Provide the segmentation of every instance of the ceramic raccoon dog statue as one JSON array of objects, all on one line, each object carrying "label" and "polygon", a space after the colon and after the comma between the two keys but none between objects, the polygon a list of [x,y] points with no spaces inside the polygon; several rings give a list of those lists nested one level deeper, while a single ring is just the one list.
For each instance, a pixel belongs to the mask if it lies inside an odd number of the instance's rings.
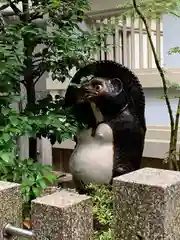
[{"label": "ceramic raccoon dog statue", "polygon": [[70,86],[68,87],[65,98],[65,105],[73,107],[75,115],[78,121],[87,124],[88,128],[76,134],[76,146],[70,158],[69,167],[78,190],[83,189],[83,186],[90,183],[101,184],[109,184],[114,177],[139,169],[140,167],[144,144],[146,130],[145,113],[145,99],[141,85],[137,77],[127,68],[113,61],[98,61],[84,67],[76,73],[71,82],[72,83],[80,84],[80,87]]}]

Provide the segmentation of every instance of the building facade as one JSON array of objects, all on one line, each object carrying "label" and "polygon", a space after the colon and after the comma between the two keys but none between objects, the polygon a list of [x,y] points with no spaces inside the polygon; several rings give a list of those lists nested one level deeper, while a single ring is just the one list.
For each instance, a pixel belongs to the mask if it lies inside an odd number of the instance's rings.
[{"label": "building facade", "polygon": [[[139,78],[144,90],[146,99],[146,119],[148,128],[144,152],[144,157],[151,158],[157,158],[161,159],[165,157],[168,150],[168,146],[170,134],[169,125],[169,118],[165,101],[159,98],[163,95],[162,82],[159,73],[158,73],[152,52],[147,36],[144,25],[140,19],[135,19],[125,15],[119,6],[119,0],[108,1],[100,0],[91,0],[91,10],[87,15],[86,21],[82,23],[81,27],[89,30],[92,28],[96,30],[104,28],[108,23],[113,24],[114,28],[114,33],[108,36],[105,45],[110,47],[107,53],[102,51],[98,52],[95,57],[98,61],[107,59],[119,62],[132,69]],[[161,64],[166,70],[168,80],[174,83],[180,84],[180,55],[176,54],[169,57],[168,53],[169,49],[173,47],[180,46],[180,34],[177,30],[180,20],[168,15],[164,15],[161,19],[147,20],[152,37],[153,42]],[[52,163],[56,158],[56,162],[63,160],[68,157],[74,146],[73,141],[66,141],[61,144],[55,144],[53,147],[47,139],[41,139],[38,143],[39,160],[44,163]],[[49,92],[53,97],[57,94],[64,94],[71,79],[67,79],[64,83],[52,80],[50,75],[45,74],[40,80],[36,87],[37,94],[43,95]],[[174,90],[170,90],[169,93],[173,110],[175,111],[177,107],[177,100],[173,96],[179,96],[180,93]],[[25,140],[23,139],[22,155],[26,156],[28,152],[27,144],[24,144]],[[76,68],[71,71],[72,76],[76,73]],[[180,146],[180,133],[178,143]],[[12,10],[8,9],[9,13]],[[63,153],[68,152],[67,155]]]},{"label": "building facade", "polygon": [[[118,8],[119,1],[115,0],[111,1],[95,0],[91,0],[92,9],[88,16],[86,23],[83,23],[83,27],[86,28],[92,27],[95,29],[102,29],[106,24],[110,23],[114,24],[114,34],[109,35],[105,44],[110,47],[108,53],[101,51],[94,57],[101,60],[107,59],[116,61],[127,66],[135,72],[139,78],[144,89],[146,100],[146,118],[148,130],[147,129],[146,141],[143,155],[146,158],[152,158],[161,159],[165,158],[168,148],[170,133],[169,117],[165,101],[161,97],[163,94],[162,82],[156,66],[150,45],[147,36],[144,25],[141,20],[130,17],[124,16],[120,8]],[[164,15],[161,19],[149,20],[148,22],[152,37],[153,42],[161,64],[166,69],[168,81],[169,80],[174,83],[180,84],[180,55],[175,55],[169,56],[168,53],[169,49],[180,45],[180,39],[179,34],[176,29],[180,21],[180,19],[177,19],[171,16]],[[65,141],[60,145],[56,143],[53,147],[54,155],[58,162],[58,157],[63,161],[69,157],[70,151],[74,147],[74,143],[70,141]],[[67,87],[69,79],[66,83],[53,82],[48,78],[47,86],[50,92],[54,95],[60,91],[63,93]],[[180,94],[178,91],[173,90],[169,90],[169,95],[171,99],[171,103],[174,113],[177,108],[177,101],[174,97]],[[180,133],[179,135],[178,144],[180,144]],[[63,151],[68,153],[63,155]],[[76,72],[74,71],[72,71],[72,75]],[[44,161],[46,162],[46,157],[45,157]]]}]

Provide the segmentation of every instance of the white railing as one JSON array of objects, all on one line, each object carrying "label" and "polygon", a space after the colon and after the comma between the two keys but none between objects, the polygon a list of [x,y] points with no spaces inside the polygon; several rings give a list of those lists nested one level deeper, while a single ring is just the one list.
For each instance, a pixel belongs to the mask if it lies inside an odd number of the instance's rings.
[{"label": "white railing", "polygon": [[[95,17],[94,17],[87,21],[88,25],[94,29],[98,31],[104,28],[109,23],[114,25],[113,34],[108,36],[103,46],[109,46],[109,51],[105,53],[102,49],[95,57],[96,59],[101,60],[114,60],[123,64],[133,69],[148,69],[156,67],[154,59],[150,45],[148,40],[146,31],[143,22],[139,19],[132,17],[128,17],[123,15],[121,16]],[[149,18],[148,22],[149,28],[155,48],[162,66],[163,64],[163,28],[161,19],[150,20]]]}]

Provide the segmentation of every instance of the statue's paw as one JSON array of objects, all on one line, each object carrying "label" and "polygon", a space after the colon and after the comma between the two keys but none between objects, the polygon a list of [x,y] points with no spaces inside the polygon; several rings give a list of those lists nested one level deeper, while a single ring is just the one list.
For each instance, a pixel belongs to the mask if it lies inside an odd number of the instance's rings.
[{"label": "statue's paw", "polygon": [[119,164],[114,170],[114,175],[113,173],[114,176],[112,177],[122,176],[120,175],[126,174],[135,170],[132,165],[128,164],[129,165],[123,164]]},{"label": "statue's paw", "polygon": [[82,180],[78,180],[74,178],[73,177],[73,181],[75,186],[76,191],[80,194],[86,194],[86,186]]}]

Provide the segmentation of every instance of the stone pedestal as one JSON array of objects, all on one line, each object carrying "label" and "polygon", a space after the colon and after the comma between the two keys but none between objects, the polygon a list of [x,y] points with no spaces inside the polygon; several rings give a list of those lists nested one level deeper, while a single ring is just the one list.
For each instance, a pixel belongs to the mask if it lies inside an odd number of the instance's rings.
[{"label": "stone pedestal", "polygon": [[115,240],[162,240],[176,240],[180,239],[180,172],[179,172],[149,168],[146,168],[115,178],[113,184],[115,196],[114,210],[115,214],[115,220],[113,226]]},{"label": "stone pedestal", "polygon": [[35,234],[35,240],[90,240],[93,230],[93,226],[92,205],[89,197],[83,195],[79,195],[75,193],[63,190],[47,196],[38,198],[32,201],[32,218],[33,230]]},{"label": "stone pedestal", "polygon": [[[22,201],[19,184],[12,183],[6,182],[1,182],[0,180],[0,228],[1,230],[0,239],[6,239],[2,236],[3,232],[2,231],[4,227],[8,224],[11,224],[17,227],[22,227]],[[14,238],[10,238],[13,239],[17,239],[15,236]]]}]

